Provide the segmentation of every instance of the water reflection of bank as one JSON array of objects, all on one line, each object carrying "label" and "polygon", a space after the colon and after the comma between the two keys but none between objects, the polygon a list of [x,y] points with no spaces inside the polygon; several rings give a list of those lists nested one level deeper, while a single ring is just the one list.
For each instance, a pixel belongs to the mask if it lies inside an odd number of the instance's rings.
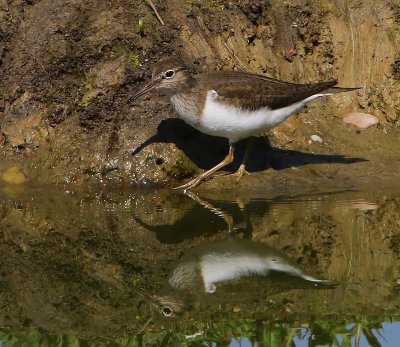
[{"label": "water reflection of bank", "polygon": [[[135,293],[135,287],[154,293],[159,291],[176,261],[204,243],[228,239],[227,221],[213,210],[180,192],[165,190],[140,190],[121,187],[110,189],[99,187],[74,188],[28,187],[24,189],[3,191],[0,195],[0,305],[0,325],[22,329],[26,326],[56,333],[70,333],[81,336],[113,336],[141,330],[150,313],[139,304],[144,299]],[[250,291],[240,309],[229,303],[199,317],[196,324],[253,319],[262,323],[273,319],[308,322],[313,316],[323,321],[332,315],[347,317],[354,315],[390,315],[398,312],[400,265],[399,256],[400,232],[398,228],[400,205],[400,194],[393,192],[343,192],[336,194],[312,194],[289,197],[267,197],[247,195],[238,191],[226,197],[211,191],[198,197],[232,217],[235,237],[261,242],[281,251],[317,277],[334,279],[342,283],[337,289],[325,291],[291,290],[260,298],[256,290]],[[159,323],[153,322],[148,333],[161,328]]]}]

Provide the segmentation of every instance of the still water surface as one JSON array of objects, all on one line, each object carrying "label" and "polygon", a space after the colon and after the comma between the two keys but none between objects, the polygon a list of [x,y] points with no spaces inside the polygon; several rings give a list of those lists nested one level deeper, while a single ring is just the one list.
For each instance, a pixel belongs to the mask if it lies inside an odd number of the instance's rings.
[{"label": "still water surface", "polygon": [[0,346],[339,346],[397,346],[400,339],[399,311],[400,267],[400,189],[361,191],[315,192],[288,196],[263,196],[262,192],[247,194],[239,191],[222,194],[215,192],[185,194],[170,190],[148,190],[120,187],[116,188],[90,187],[83,189],[64,187],[8,187],[1,187],[0,210]]}]

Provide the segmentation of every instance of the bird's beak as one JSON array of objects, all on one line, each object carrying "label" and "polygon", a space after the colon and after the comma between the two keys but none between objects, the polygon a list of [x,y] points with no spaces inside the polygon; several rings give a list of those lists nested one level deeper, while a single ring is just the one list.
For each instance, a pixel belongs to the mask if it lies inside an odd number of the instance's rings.
[{"label": "bird's beak", "polygon": [[153,80],[150,82],[141,89],[128,99],[128,102],[131,102],[135,100],[141,96],[152,90],[157,87],[158,82],[157,80]]}]

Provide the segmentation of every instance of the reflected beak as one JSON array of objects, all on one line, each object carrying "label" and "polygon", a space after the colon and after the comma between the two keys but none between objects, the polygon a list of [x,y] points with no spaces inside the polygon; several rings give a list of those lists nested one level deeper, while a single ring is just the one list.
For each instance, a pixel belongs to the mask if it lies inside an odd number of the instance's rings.
[{"label": "reflected beak", "polygon": [[157,80],[153,80],[150,82],[141,89],[128,99],[128,102],[131,102],[135,100],[141,96],[152,90],[157,87]]},{"label": "reflected beak", "polygon": [[134,291],[141,296],[146,300],[151,303],[156,304],[158,304],[159,303],[157,297],[154,295],[147,292],[142,289],[138,288],[134,289]]}]

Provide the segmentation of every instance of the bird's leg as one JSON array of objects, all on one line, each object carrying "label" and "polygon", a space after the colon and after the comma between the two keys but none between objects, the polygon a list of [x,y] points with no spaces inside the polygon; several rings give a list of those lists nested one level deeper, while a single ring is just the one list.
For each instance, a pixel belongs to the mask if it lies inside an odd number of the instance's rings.
[{"label": "bird's leg", "polygon": [[209,202],[204,199],[200,197],[195,193],[190,192],[186,191],[185,194],[191,198],[200,205],[201,205],[209,210],[218,216],[223,218],[226,223],[228,227],[228,231],[232,233],[233,227],[233,217],[228,213],[221,209],[216,207]]},{"label": "bird's leg", "polygon": [[240,166],[238,170],[234,173],[231,175],[237,176],[236,181],[236,182],[240,182],[239,181],[244,174],[249,175],[251,174],[245,169],[247,160],[250,153],[253,148],[254,144],[254,138],[251,137],[246,140],[246,147],[244,156]]},{"label": "bird's leg", "polygon": [[212,168],[196,177],[196,178],[185,184],[177,187],[173,189],[189,189],[193,188],[197,186],[204,180],[210,176],[215,172],[221,168],[231,163],[234,159],[234,145],[230,143],[229,152],[227,156],[218,164]]}]

